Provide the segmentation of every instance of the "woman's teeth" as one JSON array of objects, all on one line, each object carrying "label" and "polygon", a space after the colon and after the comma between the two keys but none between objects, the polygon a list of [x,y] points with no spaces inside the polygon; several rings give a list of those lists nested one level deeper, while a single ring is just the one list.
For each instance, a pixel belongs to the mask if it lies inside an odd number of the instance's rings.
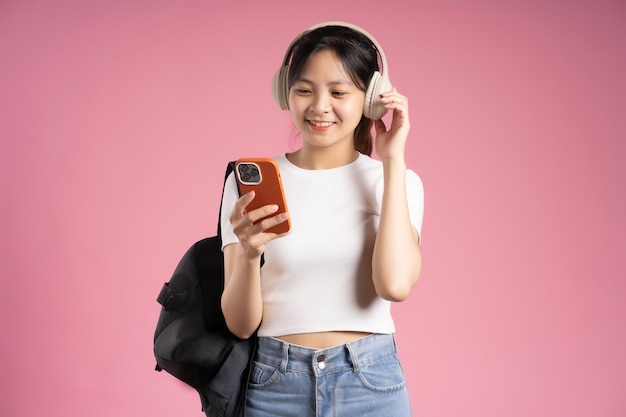
[{"label": "woman's teeth", "polygon": [[332,125],[334,123],[332,122],[322,122],[310,120],[309,122],[313,125],[319,127],[328,127]]}]

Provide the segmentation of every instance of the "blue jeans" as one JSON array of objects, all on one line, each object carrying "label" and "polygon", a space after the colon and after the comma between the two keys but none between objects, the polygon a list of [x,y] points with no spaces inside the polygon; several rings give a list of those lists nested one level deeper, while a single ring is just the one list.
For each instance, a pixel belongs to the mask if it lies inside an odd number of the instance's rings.
[{"label": "blue jeans", "polygon": [[319,350],[293,345],[274,338],[263,337],[259,338],[257,352],[252,365],[246,400],[246,417],[364,417],[368,416],[385,417],[411,417],[409,397],[400,363],[397,357],[397,349],[393,335],[376,334],[368,336],[345,345]]}]

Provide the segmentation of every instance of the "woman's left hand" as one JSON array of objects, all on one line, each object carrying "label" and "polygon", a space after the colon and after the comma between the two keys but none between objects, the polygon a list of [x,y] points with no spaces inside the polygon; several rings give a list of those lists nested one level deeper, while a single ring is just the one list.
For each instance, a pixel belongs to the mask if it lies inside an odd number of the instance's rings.
[{"label": "woman's left hand", "polygon": [[399,93],[395,87],[391,91],[381,94],[381,100],[385,105],[386,108],[393,111],[391,126],[388,131],[384,122],[380,120],[375,121],[376,138],[375,143],[376,153],[381,160],[401,158],[404,161],[404,153],[410,127],[408,107],[408,99]]}]

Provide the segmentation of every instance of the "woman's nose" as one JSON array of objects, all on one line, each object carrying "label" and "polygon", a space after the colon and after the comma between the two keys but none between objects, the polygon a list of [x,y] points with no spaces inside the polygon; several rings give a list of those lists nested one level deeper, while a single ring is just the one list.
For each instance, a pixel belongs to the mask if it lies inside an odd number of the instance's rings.
[{"label": "woman's nose", "polygon": [[331,107],[330,101],[330,97],[326,94],[317,94],[313,96],[313,101],[311,104],[311,110],[317,113],[326,113],[330,111]]}]

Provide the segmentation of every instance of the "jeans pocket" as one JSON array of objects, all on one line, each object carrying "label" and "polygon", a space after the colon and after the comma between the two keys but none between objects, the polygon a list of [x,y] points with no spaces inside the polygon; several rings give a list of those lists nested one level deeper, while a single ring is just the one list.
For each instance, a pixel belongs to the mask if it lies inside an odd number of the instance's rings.
[{"label": "jeans pocket", "polygon": [[271,384],[279,378],[280,374],[279,369],[274,366],[269,365],[261,362],[253,361],[251,369],[249,383],[249,387],[254,388],[262,388],[267,386]]},{"label": "jeans pocket", "polygon": [[361,367],[357,373],[361,383],[367,388],[373,391],[380,392],[392,392],[404,389],[406,383],[400,363],[396,356],[392,355],[371,364]]}]

